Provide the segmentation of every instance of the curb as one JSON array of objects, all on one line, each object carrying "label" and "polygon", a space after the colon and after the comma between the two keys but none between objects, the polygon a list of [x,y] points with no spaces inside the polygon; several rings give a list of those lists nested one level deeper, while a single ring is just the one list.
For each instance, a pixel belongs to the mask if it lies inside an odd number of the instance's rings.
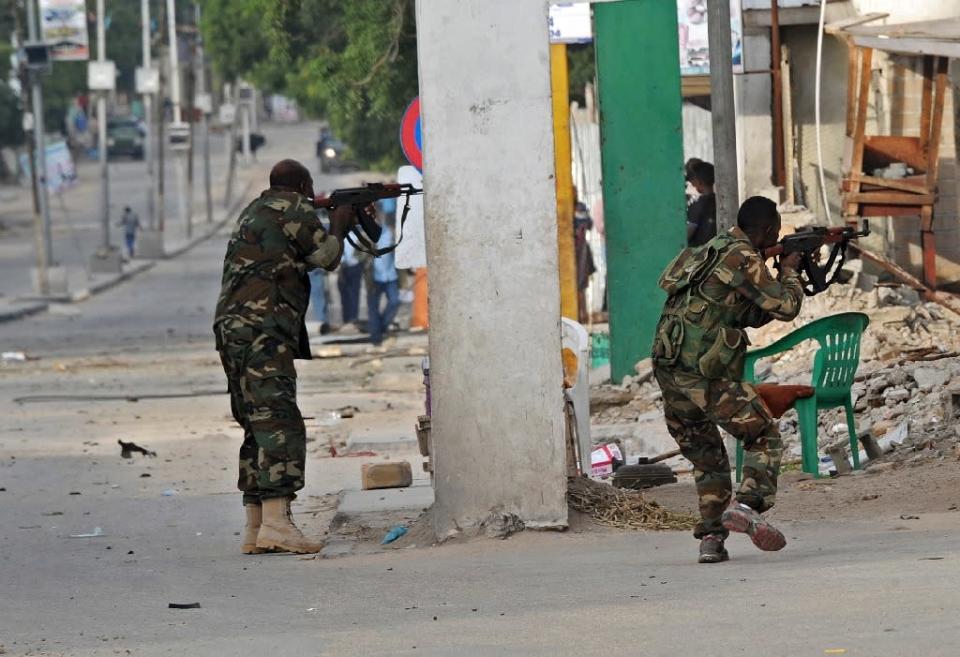
[{"label": "curb", "polygon": [[220,232],[244,201],[254,181],[247,181],[233,203],[224,212],[222,218],[201,234],[160,258],[131,266],[128,270],[86,288],[72,293],[65,297],[48,299],[41,301],[29,302],[22,307],[6,311],[0,309],[0,323],[19,320],[48,310],[51,303],[77,303],[85,301],[92,297],[153,268],[159,260],[170,260],[182,255]]},{"label": "curb", "polygon": [[0,323],[18,320],[46,311],[49,306],[48,302],[28,303],[22,307],[10,310],[0,311]]}]

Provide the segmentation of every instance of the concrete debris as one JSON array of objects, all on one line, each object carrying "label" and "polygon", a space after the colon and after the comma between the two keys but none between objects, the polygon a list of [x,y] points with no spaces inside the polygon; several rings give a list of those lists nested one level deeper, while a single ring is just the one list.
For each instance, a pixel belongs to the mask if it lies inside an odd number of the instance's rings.
[{"label": "concrete debris", "polygon": [[[922,302],[915,290],[901,286],[877,285],[875,280],[871,285],[833,285],[824,293],[805,299],[801,314],[791,323],[773,322],[762,328],[748,331],[753,346],[768,345],[818,318],[842,312],[864,312],[871,320],[861,340],[860,366],[851,390],[857,432],[861,435],[860,463],[891,461],[902,462],[952,458],[952,446],[960,440],[960,347],[960,316],[939,304]],[[630,465],[634,453],[652,453],[650,448],[637,451],[628,441],[650,433],[651,423],[663,424],[661,395],[652,374],[649,358],[637,363],[637,377],[627,377],[625,386],[599,386],[592,389],[592,426],[596,431],[594,442],[618,440]],[[810,384],[814,355],[819,346],[810,340],[781,355],[762,360],[755,367],[756,380],[768,383]],[[834,443],[838,463],[842,449],[846,460],[851,460],[847,422],[843,407],[820,411],[818,433],[821,455]],[[800,460],[800,433],[796,411],[790,411],[779,422],[785,452]],[[847,264],[853,274],[863,277],[861,262]]]},{"label": "concrete debris", "polygon": [[514,534],[523,530],[525,527],[524,523],[516,514],[504,512],[495,512],[488,517],[484,524],[486,536],[489,538],[498,538],[505,539]]},{"label": "concrete debris", "polygon": [[412,467],[408,461],[376,464],[363,464],[361,468],[362,490],[390,488],[405,488],[412,485]]}]

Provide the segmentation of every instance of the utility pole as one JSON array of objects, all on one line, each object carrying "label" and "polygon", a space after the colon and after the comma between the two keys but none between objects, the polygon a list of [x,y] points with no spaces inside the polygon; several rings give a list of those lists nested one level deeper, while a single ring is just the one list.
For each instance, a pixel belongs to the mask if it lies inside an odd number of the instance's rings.
[{"label": "utility pole", "polygon": [[[153,139],[155,135],[153,107],[153,93],[145,92],[143,96],[144,112],[146,120],[147,132],[144,151],[149,189],[147,203],[148,226],[152,230],[156,229],[156,188],[154,176],[154,168]],[[141,0],[142,40],[142,66],[145,72],[149,72],[152,67],[150,28],[150,0]]]},{"label": "utility pole", "polygon": [[725,230],[735,225],[739,204],[739,184],[736,139],[735,105],[733,81],[730,6],[730,0],[708,0],[708,26],[711,94],[711,106],[715,169],[716,173],[717,223],[718,230]]},{"label": "utility pole", "polygon": [[210,140],[209,127],[209,116],[212,111],[212,99],[207,90],[206,77],[206,66],[202,35],[199,30],[201,20],[201,10],[199,4],[195,4],[195,22],[197,26],[197,47],[196,60],[197,70],[195,75],[197,94],[197,99],[194,104],[199,107],[201,114],[201,131],[203,142],[203,167],[206,217],[207,223],[213,223],[213,210],[211,182]]},{"label": "utility pole", "polygon": [[[101,193],[102,251],[105,255],[111,250],[110,237],[109,182],[107,143],[107,127],[106,92],[101,91],[98,96],[97,103],[98,127],[98,152],[100,163]],[[97,0],[97,26],[98,62],[106,62],[104,0]]]},{"label": "utility pole", "polygon": [[237,104],[236,83],[224,83],[224,105],[231,107],[229,120],[230,124],[227,136],[226,143],[227,174],[223,207],[229,209],[231,203],[236,165],[236,150]]},{"label": "utility pole", "polygon": [[[182,116],[178,42],[176,30],[176,13],[175,0],[167,0],[167,12],[171,75],[170,85],[171,89],[170,93],[173,106],[173,118],[172,125],[178,129],[182,129]],[[180,217],[186,228],[188,238],[192,233],[192,225],[187,206],[185,174],[183,156],[178,152],[175,156],[175,170],[178,187],[178,206]],[[171,138],[176,137],[172,130]]]},{"label": "utility pole", "polygon": [[[52,232],[46,176],[45,132],[42,90],[39,70],[28,70],[31,92],[31,107],[33,119],[32,129],[34,142],[30,160],[36,208],[39,212],[41,228],[38,232],[38,291],[42,296],[50,293],[49,269],[53,264]],[[38,42],[38,30],[35,0],[26,0],[29,42]]]}]

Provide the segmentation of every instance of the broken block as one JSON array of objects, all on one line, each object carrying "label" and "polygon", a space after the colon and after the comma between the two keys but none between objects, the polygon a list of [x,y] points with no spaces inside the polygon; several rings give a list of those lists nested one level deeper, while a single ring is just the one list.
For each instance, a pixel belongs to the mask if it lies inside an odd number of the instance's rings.
[{"label": "broken block", "polygon": [[390,488],[402,488],[412,486],[412,468],[408,461],[376,464],[363,464],[362,469],[362,486],[363,490]]}]

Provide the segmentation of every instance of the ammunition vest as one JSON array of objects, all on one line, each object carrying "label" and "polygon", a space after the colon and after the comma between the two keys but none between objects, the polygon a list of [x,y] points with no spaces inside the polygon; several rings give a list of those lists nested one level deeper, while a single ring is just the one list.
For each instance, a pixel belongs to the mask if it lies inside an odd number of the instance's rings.
[{"label": "ammunition vest", "polygon": [[703,246],[685,249],[669,265],[659,279],[659,285],[668,295],[656,332],[652,354],[655,366],[681,369],[711,379],[742,380],[745,351],[750,341],[738,325],[743,311],[743,304],[727,304],[708,297],[702,290],[702,285],[723,262],[728,253],[740,240],[728,232],[723,232]]}]

